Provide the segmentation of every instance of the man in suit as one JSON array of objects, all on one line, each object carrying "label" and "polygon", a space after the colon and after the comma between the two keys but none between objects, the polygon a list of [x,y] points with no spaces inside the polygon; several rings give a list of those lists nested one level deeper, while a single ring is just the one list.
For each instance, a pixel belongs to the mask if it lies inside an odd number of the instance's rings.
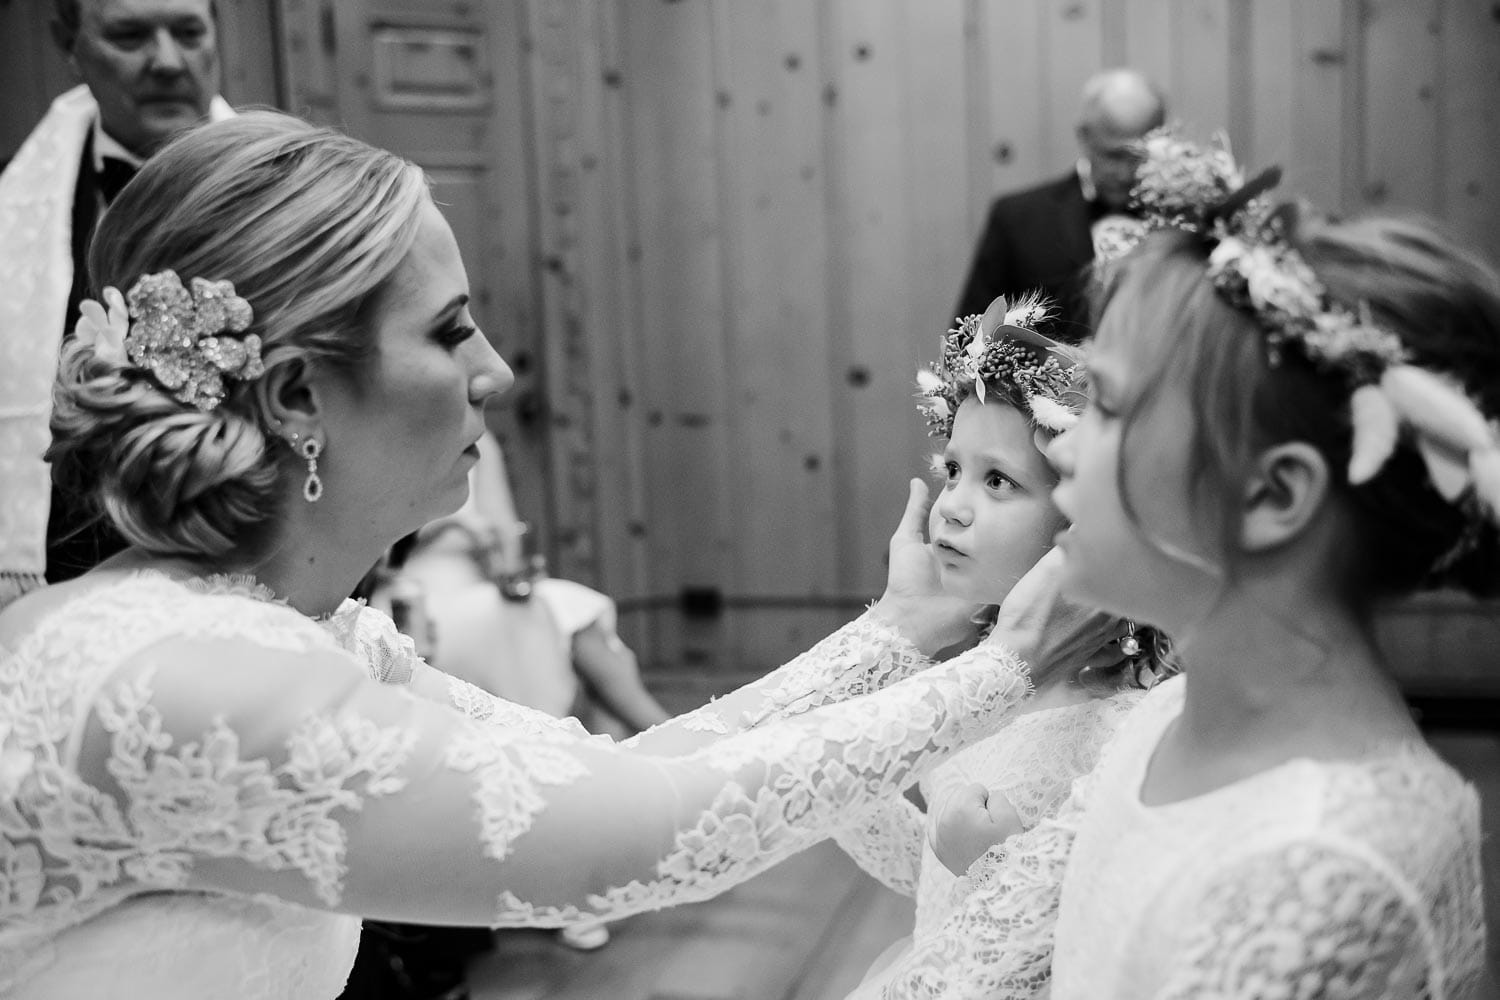
[{"label": "man in suit", "polygon": [[955,315],[981,314],[998,295],[1014,296],[1038,288],[1057,299],[1061,311],[1060,322],[1052,332],[1061,339],[1077,342],[1088,335],[1085,269],[1095,256],[1095,246],[1126,213],[1136,165],[1133,142],[1165,121],[1165,101],[1160,91],[1143,75],[1130,69],[1110,69],[1095,75],[1086,82],[1076,132],[1081,155],[1074,167],[1062,177],[993,201]]},{"label": "man in suit", "polygon": [[0,498],[0,604],[45,579],[56,582],[79,574],[122,546],[76,499],[53,489],[42,455],[49,441],[50,391],[59,348],[71,332],[81,299],[92,295],[86,265],[88,245],[99,216],[142,163],[178,131],[210,118],[233,114],[218,95],[220,75],[213,0],[54,0],[52,35],[81,84],[57,98],[0,177],[0,288],[0,400],[0,476],[7,485]]}]

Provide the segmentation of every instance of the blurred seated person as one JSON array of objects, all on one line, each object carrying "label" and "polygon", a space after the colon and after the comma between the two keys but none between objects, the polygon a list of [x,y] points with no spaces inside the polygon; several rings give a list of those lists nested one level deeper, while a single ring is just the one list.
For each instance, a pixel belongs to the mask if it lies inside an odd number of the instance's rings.
[{"label": "blurred seated person", "polygon": [[525,525],[517,516],[500,444],[488,433],[479,442],[481,457],[470,473],[470,498],[461,510],[422,529],[398,570],[399,587],[419,591],[432,635],[413,637],[431,643],[426,651],[435,666],[499,696],[559,716],[576,716],[589,730],[624,738],[670,717],[645,688],[634,653],[617,637],[615,603],[602,593],[575,582],[547,577],[540,560],[525,555]]}]

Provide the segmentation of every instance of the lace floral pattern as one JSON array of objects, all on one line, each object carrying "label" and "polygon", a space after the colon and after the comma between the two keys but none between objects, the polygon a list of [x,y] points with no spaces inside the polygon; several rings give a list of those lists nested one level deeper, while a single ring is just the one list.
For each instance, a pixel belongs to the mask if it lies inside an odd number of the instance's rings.
[{"label": "lace floral pattern", "polygon": [[1362,1000],[1379,997],[1462,997],[1479,975],[1483,925],[1478,864],[1478,803],[1473,789],[1423,745],[1414,743],[1348,762],[1295,759],[1202,796],[1159,807],[1143,807],[1136,793],[1162,733],[1181,710],[1184,683],[1174,679],[1151,693],[1123,731],[1088,795],[1087,811],[1078,827],[1058,910],[1053,996],[1060,999],[1098,996],[1103,989],[1118,997],[1261,996],[1326,997]]},{"label": "lace floral pattern", "polygon": [[[880,690],[933,665],[898,631],[866,612],[783,666],[736,691],[626,740],[623,745],[661,752],[686,752],[704,744],[703,735],[722,735],[762,725]],[[697,738],[675,739],[683,733],[694,734]]]},{"label": "lace floral pattern", "polygon": [[[118,960],[169,926],[201,943],[180,982],[202,984],[201,970],[243,958],[278,971],[249,995],[324,999],[351,952],[351,917],[317,908],[437,923],[566,923],[588,915],[616,916],[713,895],[828,835],[842,816],[898,791],[967,742],[987,735],[1030,688],[1026,667],[1012,657],[929,669],[867,697],[805,711],[800,698],[793,717],[674,756],[651,756],[541,720],[434,673],[391,633],[388,618],[353,605],[320,626],[240,580],[189,585],[147,572],[98,584],[41,618],[0,662],[0,944],[0,986],[69,991],[84,968],[99,988],[169,997],[213,995],[178,987],[155,965]],[[821,671],[804,661],[799,674],[869,684],[883,655],[865,650]],[[116,967],[94,964],[85,954],[116,957]]]}]

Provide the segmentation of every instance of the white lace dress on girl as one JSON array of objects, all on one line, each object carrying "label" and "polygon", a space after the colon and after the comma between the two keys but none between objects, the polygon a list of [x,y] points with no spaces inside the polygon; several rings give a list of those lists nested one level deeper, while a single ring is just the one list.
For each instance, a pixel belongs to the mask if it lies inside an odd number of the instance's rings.
[{"label": "white lace dress on girl", "polygon": [[1482,975],[1484,942],[1477,794],[1422,743],[1367,759],[1345,762],[1294,760],[1207,794],[1164,806],[1146,807],[1138,797],[1147,766],[1166,728],[1181,712],[1185,680],[1176,677],[1148,694],[1058,815],[979,859],[966,877],[969,891],[937,939],[943,947],[919,948],[886,997],[1011,998],[1047,995],[1049,964],[1053,1000],[1232,998],[1454,1000],[1471,996]]},{"label": "white lace dress on girl", "polygon": [[[0,994],[19,997],[260,998],[319,1000],[338,994],[354,956],[361,916],[419,922],[552,926],[707,898],[819,840],[847,813],[896,792],[963,744],[988,736],[1031,688],[1024,665],[1013,659],[932,668],[888,629],[862,618],[792,665],[625,750],[576,726],[501,701],[425,666],[383,615],[350,603],[323,627],[238,581],[179,581],[144,572],[97,585],[43,616],[0,655]],[[778,724],[710,741],[711,731],[773,720]],[[818,704],[888,683],[888,688],[837,706]]]},{"label": "white lace dress on girl", "polygon": [[[953,790],[976,782],[1004,795],[1020,816],[1024,830],[1055,814],[1067,799],[1074,780],[1093,769],[1101,750],[1143,695],[1140,690],[1123,690],[1107,697],[1019,713],[994,736],[964,750],[936,768],[919,783],[925,801],[935,805]],[[897,892],[916,898],[916,914],[912,935],[893,946],[876,962],[849,1000],[880,997],[889,983],[899,978],[915,948],[940,949],[946,919],[961,905],[967,882],[951,873],[934,854],[926,836],[927,816],[903,796],[896,796],[863,810],[853,822],[835,832],[835,840],[864,870]],[[968,653],[982,654],[983,645]]]}]

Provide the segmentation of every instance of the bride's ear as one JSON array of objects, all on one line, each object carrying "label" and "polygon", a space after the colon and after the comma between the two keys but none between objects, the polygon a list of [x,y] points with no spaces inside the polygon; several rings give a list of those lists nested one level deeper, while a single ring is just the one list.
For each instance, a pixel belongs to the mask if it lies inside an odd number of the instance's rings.
[{"label": "bride's ear", "polygon": [[308,366],[299,360],[271,367],[254,385],[260,407],[271,427],[289,437],[294,433],[299,439],[314,435],[321,428],[323,417],[319,387],[311,377]]},{"label": "bride's ear", "polygon": [[1297,541],[1316,517],[1328,498],[1332,483],[1331,469],[1320,451],[1306,442],[1294,441],[1275,445],[1261,452],[1245,481],[1243,511],[1240,533],[1240,547],[1247,552],[1263,552]]}]

